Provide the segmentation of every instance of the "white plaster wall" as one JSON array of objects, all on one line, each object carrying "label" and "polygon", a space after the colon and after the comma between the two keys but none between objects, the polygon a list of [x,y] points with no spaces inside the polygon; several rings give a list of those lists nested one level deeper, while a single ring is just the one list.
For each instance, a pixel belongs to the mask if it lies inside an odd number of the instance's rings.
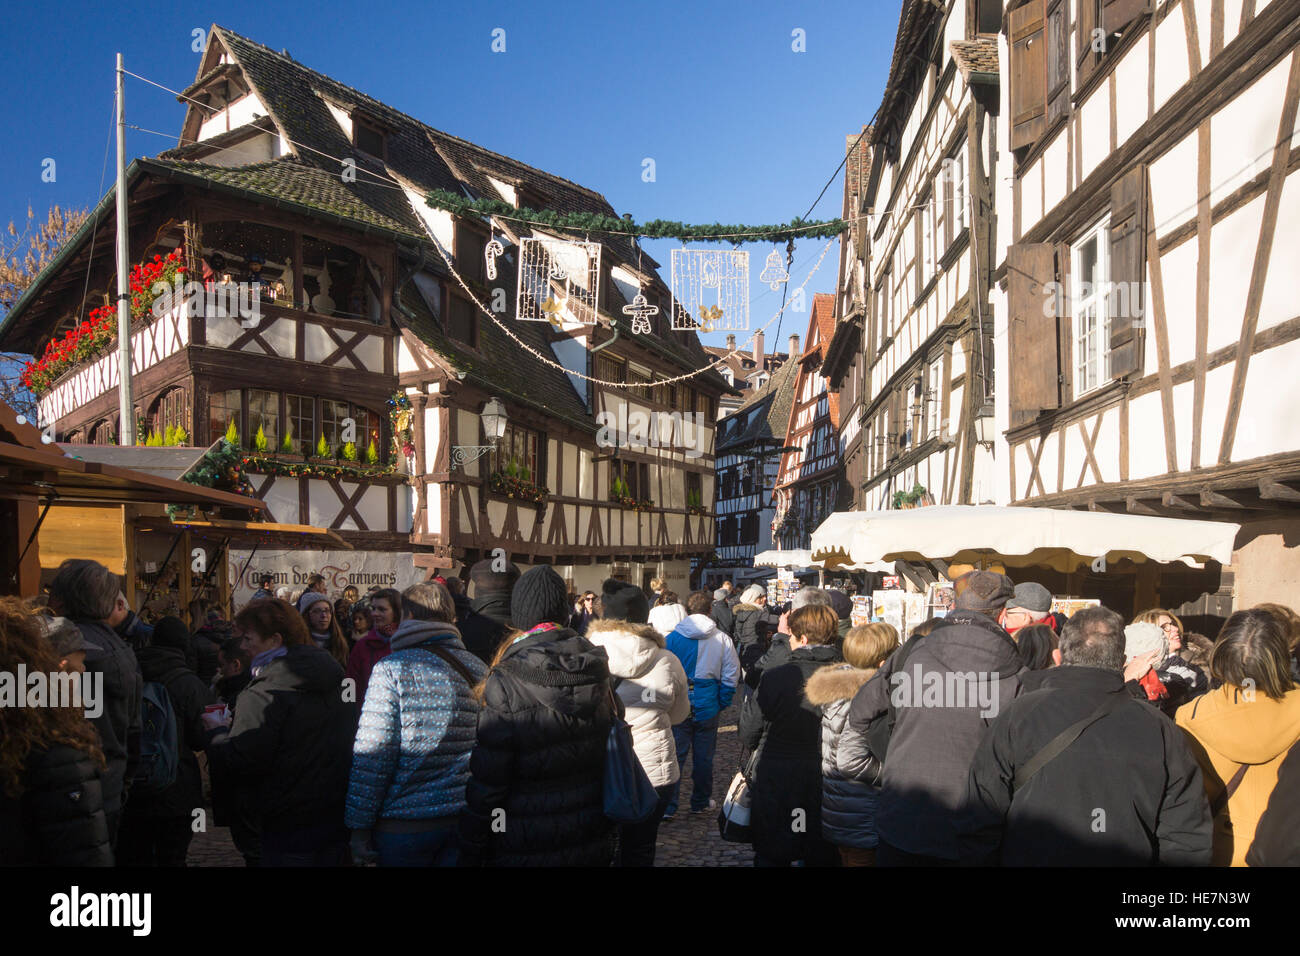
[{"label": "white plaster wall", "polygon": [[[1156,27],[1156,34],[1154,108],[1156,113],[1172,95],[1189,80],[1189,66],[1186,39],[1186,26],[1181,5],[1174,8]],[[1199,31],[1209,36],[1208,16],[1198,15],[1198,26],[1205,24]]]}]

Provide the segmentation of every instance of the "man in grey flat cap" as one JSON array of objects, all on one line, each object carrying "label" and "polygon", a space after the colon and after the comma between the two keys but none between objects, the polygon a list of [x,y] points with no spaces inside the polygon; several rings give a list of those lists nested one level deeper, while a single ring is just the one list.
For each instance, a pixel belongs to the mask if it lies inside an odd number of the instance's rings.
[{"label": "man in grey flat cap", "polygon": [[1045,623],[1059,633],[1059,628],[1054,619],[1050,620],[1051,614],[1052,595],[1044,586],[1035,582],[1024,582],[1015,586],[1012,594],[999,618],[999,623],[1012,635],[1022,628],[1034,624]]}]

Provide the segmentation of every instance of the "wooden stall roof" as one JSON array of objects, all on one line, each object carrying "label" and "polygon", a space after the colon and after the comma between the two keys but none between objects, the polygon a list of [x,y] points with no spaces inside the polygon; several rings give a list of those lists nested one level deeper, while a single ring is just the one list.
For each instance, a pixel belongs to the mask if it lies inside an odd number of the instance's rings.
[{"label": "wooden stall roof", "polygon": [[181,519],[172,521],[159,517],[148,517],[137,520],[137,526],[148,530],[175,531],[186,529],[206,537],[229,537],[236,546],[258,545],[280,548],[300,548],[305,545],[338,550],[352,550],[352,546],[332,530],[308,525],[241,521],[225,519]]},{"label": "wooden stall roof", "polygon": [[71,458],[57,450],[38,449],[0,441],[0,497],[45,496],[53,489],[59,502],[144,503],[194,504],[209,507],[239,508],[248,511],[262,511],[265,506],[261,500],[155,476],[125,468]]}]

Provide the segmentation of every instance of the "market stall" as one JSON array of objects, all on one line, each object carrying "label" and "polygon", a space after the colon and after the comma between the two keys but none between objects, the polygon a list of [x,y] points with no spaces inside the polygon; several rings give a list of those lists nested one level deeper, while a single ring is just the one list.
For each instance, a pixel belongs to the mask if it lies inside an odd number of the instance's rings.
[{"label": "market stall", "polygon": [[[973,567],[1002,571],[1017,581],[1037,581],[1050,589],[1067,612],[1100,600],[1122,613],[1157,605],[1172,606],[1218,587],[1220,566],[1230,562],[1238,524],[1043,508],[983,506],[934,506],[900,511],[842,512],[831,515],[812,535],[812,557],[829,567],[895,561],[906,580],[904,590],[916,592],[940,591]],[[927,600],[927,606],[937,606],[943,597],[935,592]],[[907,573],[909,568],[923,572],[920,577]]]}]

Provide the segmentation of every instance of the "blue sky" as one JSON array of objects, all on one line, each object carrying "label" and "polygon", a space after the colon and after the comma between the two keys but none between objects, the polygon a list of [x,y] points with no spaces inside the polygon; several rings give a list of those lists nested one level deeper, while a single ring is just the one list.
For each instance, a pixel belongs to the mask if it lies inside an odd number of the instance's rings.
[{"label": "blue sky", "polygon": [[[113,106],[114,54],[122,51],[127,69],[179,91],[193,81],[198,63],[191,32],[218,22],[441,129],[598,190],[621,214],[697,222],[776,223],[804,214],[843,157],[844,138],[870,119],[881,99],[898,19],[900,0],[861,0],[855,3],[470,3],[324,3],[309,6],[235,0],[220,4],[102,4],[77,1],[54,14],[38,5],[8,6],[0,50],[9,95],[0,98],[0,127],[11,133],[0,157],[0,225],[24,216],[29,202],[39,218],[51,205],[92,206],[114,174],[111,148],[104,166]],[[128,129],[127,156],[154,155],[175,144],[184,112],[174,96],[127,77],[127,123],[169,134],[167,138]],[[751,325],[760,325],[778,308],[781,295],[756,281],[770,246],[751,245]],[[807,240],[798,245],[792,282],[801,282],[825,241]],[[839,176],[814,211],[814,219],[838,216],[843,182]],[[833,290],[837,256],[833,248],[807,291]],[[645,243],[667,281],[671,241]],[[806,331],[807,316],[787,313],[779,338]],[[506,30],[506,52],[492,53],[492,30]],[[642,181],[642,160],[655,159],[656,182]],[[792,30],[803,29],[807,52],[793,52]],[[56,182],[41,181],[45,159],[55,159]]]}]

